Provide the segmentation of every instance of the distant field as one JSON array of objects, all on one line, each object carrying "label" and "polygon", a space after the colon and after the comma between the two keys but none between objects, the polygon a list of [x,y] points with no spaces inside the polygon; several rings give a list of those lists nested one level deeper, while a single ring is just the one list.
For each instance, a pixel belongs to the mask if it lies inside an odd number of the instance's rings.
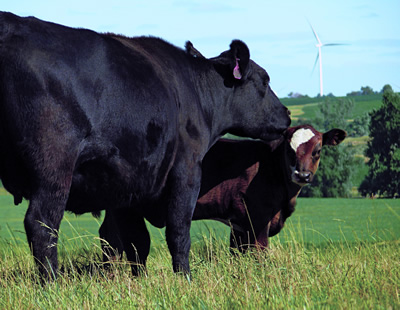
[{"label": "distant field", "polygon": [[[280,99],[283,104],[287,106],[292,113],[292,118],[295,119],[301,118],[309,120],[313,120],[316,116],[316,112],[320,103],[324,102],[325,98],[284,98]],[[360,96],[344,97],[339,97],[336,99],[350,99],[354,101],[355,105],[351,116],[349,120],[363,115],[375,109],[379,108],[382,102],[382,94],[375,94],[373,95]],[[336,98],[330,98],[330,100],[334,100]]]}]

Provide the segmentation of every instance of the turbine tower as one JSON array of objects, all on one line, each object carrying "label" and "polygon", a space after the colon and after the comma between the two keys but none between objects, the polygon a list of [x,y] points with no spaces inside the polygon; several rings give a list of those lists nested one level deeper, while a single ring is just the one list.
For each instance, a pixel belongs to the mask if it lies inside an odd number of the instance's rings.
[{"label": "turbine tower", "polygon": [[320,86],[320,95],[322,98],[323,94],[323,80],[322,61],[322,47],[327,46],[331,46],[344,45],[346,44],[335,43],[331,43],[323,44],[319,38],[311,23],[309,23],[312,30],[317,41],[316,47],[318,48],[318,51],[316,59],[314,64],[313,71],[314,71],[316,65],[319,59],[319,66]]}]

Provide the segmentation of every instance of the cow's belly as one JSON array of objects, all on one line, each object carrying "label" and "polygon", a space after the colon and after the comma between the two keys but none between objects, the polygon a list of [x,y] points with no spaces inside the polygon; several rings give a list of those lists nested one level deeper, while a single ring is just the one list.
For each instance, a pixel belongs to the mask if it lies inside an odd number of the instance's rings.
[{"label": "cow's belly", "polygon": [[133,207],[142,208],[147,205],[147,201],[154,201],[159,198],[165,185],[166,179],[172,164],[172,159],[171,152],[164,151],[170,147],[163,148],[156,150],[158,154],[168,154],[163,157],[156,154],[151,160],[143,158],[142,154],[132,154],[132,159],[129,161],[120,155],[118,151],[111,152],[110,157],[106,151],[107,156],[102,156],[100,152],[95,152],[95,158],[88,160],[83,160],[76,168],[74,172],[68,201],[67,203],[66,210],[79,214],[121,207]]}]

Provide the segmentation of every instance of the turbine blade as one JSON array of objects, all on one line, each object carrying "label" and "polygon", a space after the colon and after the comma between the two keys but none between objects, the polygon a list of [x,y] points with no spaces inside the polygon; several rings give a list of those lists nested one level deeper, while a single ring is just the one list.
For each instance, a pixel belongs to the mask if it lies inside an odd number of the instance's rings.
[{"label": "turbine blade", "polygon": [[313,66],[313,68],[311,74],[312,75],[318,62],[319,58],[319,54],[318,52]]},{"label": "turbine blade", "polygon": [[350,44],[335,43],[329,43],[321,45],[324,46],[339,46],[344,45],[348,45]]},{"label": "turbine blade", "polygon": [[311,28],[316,39],[319,44],[322,44],[316,32],[310,22],[308,21],[309,24]]}]

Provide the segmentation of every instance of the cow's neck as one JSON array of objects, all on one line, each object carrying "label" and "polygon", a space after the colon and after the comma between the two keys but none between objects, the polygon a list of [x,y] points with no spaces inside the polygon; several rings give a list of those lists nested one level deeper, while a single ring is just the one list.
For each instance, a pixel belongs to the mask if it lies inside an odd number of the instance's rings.
[{"label": "cow's neck", "polygon": [[225,87],[223,78],[213,70],[210,70],[206,78],[198,82],[197,86],[203,115],[210,131],[210,139],[209,148],[221,137],[225,134],[229,133],[234,124],[231,114],[232,114],[231,107],[235,90],[235,87]]}]

